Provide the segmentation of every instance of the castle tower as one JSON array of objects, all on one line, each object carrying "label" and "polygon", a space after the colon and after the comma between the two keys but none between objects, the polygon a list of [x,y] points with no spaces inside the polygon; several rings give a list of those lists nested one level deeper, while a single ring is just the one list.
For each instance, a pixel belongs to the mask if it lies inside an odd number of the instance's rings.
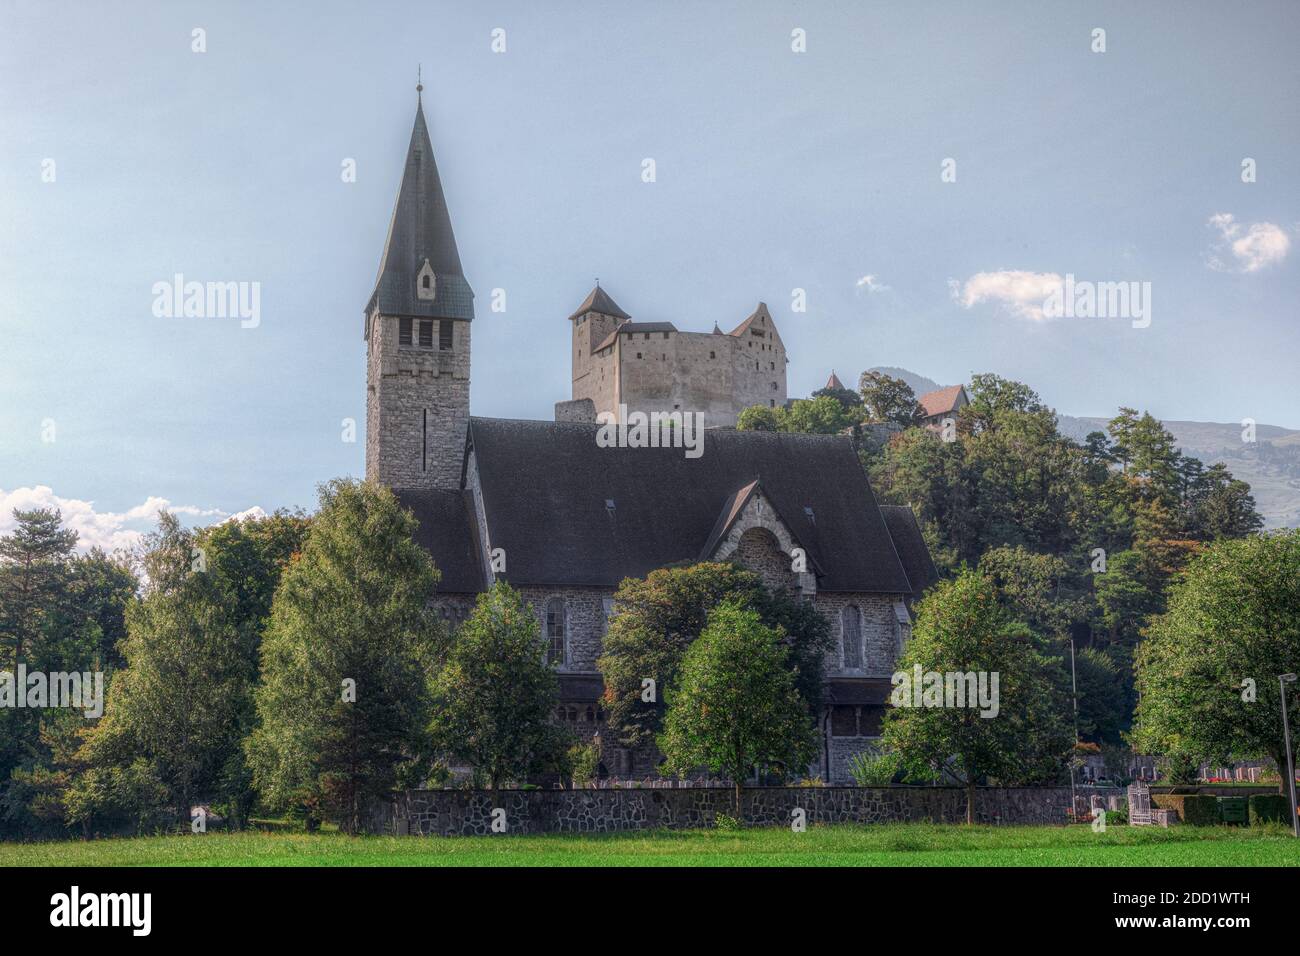
[{"label": "castle tower", "polygon": [[613,332],[630,318],[598,283],[569,319],[572,326],[572,395],[574,399],[591,398],[598,410],[617,404],[617,392],[616,363],[595,359],[592,354],[598,349],[611,347],[614,343]]},{"label": "castle tower", "polygon": [[470,336],[474,296],[464,276],[421,104],[419,99],[402,179],[381,260],[375,289],[365,311],[365,339],[367,343],[367,397],[366,476],[394,488],[415,489],[458,489],[469,414]]}]

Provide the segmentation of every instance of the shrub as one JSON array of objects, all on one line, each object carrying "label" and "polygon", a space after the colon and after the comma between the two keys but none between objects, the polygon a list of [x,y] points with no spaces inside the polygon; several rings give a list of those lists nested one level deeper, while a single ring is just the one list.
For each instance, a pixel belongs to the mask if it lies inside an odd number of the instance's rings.
[{"label": "shrub", "polygon": [[1152,804],[1158,808],[1174,810],[1182,823],[1195,826],[1212,826],[1222,822],[1218,800],[1216,797],[1191,793],[1176,793],[1152,794]]},{"label": "shrub", "polygon": [[1249,797],[1249,821],[1252,826],[1273,822],[1291,823],[1288,806],[1288,798],[1278,794],[1257,794]]},{"label": "shrub", "polygon": [[897,753],[868,750],[854,755],[849,761],[848,767],[850,775],[858,786],[867,787],[882,787],[890,785],[900,768],[900,761]]},{"label": "shrub", "polygon": [[720,812],[715,815],[715,829],[722,831],[739,831],[742,827],[742,822],[737,818]]},{"label": "shrub", "polygon": [[594,743],[576,744],[570,747],[567,754],[570,768],[572,784],[575,789],[585,787],[596,777],[600,760],[600,746]]}]

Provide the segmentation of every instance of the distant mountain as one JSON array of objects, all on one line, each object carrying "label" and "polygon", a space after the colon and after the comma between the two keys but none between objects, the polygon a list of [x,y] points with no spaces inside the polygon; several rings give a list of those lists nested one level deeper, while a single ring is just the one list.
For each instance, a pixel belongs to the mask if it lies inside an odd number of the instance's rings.
[{"label": "distant mountain", "polygon": [[[936,390],[943,386],[926,377],[902,368],[894,367],[873,367],[867,371],[876,371],[904,381],[913,391],[917,398],[928,392]],[[857,379],[845,383],[848,387],[857,388]]]},{"label": "distant mountain", "polygon": [[[1256,426],[1255,443],[1243,442],[1241,424],[1170,420],[1163,422],[1184,454],[1198,458],[1208,465],[1223,463],[1235,477],[1249,483],[1259,512],[1264,519],[1266,528],[1300,527],[1300,430],[1262,424]],[[1075,441],[1082,441],[1090,431],[1105,431],[1110,417],[1076,417],[1058,413],[1059,431]],[[876,367],[872,369],[905,381],[918,396],[943,386],[924,376],[898,367]]]}]

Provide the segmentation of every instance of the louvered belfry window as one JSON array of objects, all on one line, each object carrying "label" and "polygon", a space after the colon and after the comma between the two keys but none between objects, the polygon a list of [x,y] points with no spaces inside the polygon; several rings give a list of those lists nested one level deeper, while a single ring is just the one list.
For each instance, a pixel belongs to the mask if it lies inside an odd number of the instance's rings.
[{"label": "louvered belfry window", "polygon": [[432,321],[421,321],[419,329],[419,343],[420,347],[431,348],[433,344],[433,338]]},{"label": "louvered belfry window", "polygon": [[410,346],[412,343],[412,319],[408,317],[402,317],[399,321],[399,345]]}]

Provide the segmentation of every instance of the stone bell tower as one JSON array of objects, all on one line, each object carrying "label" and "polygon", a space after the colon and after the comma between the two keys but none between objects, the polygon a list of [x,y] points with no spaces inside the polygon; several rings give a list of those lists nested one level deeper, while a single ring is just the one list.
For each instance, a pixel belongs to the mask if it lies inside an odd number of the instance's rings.
[{"label": "stone bell tower", "polygon": [[367,373],[366,477],[400,489],[458,489],[469,416],[470,351],[473,293],[464,277],[422,107],[417,95],[417,110],[400,186],[373,294],[365,310]]}]

